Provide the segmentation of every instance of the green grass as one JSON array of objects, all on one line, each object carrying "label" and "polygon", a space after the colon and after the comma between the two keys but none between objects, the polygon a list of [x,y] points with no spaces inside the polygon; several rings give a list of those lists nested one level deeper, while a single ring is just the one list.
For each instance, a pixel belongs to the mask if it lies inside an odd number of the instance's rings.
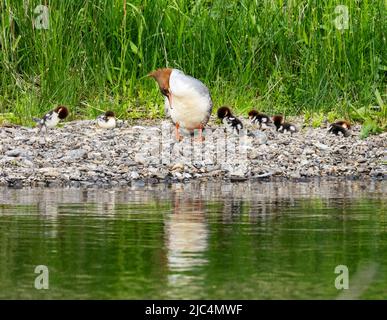
[{"label": "green grass", "polygon": [[[240,113],[245,113],[251,106],[270,113],[281,112],[287,115],[306,113],[326,114],[331,111],[342,117],[352,118],[352,110],[379,104],[376,91],[382,100],[387,101],[387,2],[383,0],[302,1],[298,0],[244,0],[240,1],[228,0],[75,0],[71,1],[51,0],[0,0],[0,113],[12,114],[12,122],[27,124],[32,116],[41,115],[55,104],[64,104],[71,107],[71,119],[95,117],[102,110],[113,109],[121,119],[161,116],[163,100],[154,82],[146,76],[149,71],[162,66],[176,67],[201,80],[209,86],[216,107],[225,104],[232,105]],[[50,8],[49,30],[33,29],[34,8],[45,2]],[[347,5],[349,10],[349,28],[341,31],[335,27],[335,8],[338,4]]]}]

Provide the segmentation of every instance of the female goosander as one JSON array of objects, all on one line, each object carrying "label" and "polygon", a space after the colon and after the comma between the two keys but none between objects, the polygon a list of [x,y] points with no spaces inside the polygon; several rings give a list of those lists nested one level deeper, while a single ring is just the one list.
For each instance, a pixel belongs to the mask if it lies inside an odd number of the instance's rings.
[{"label": "female goosander", "polygon": [[255,124],[259,124],[259,128],[262,129],[262,125],[268,125],[270,122],[271,124],[270,117],[257,111],[253,109],[254,110],[249,111],[248,116],[251,121],[251,123]]},{"label": "female goosander", "polygon": [[243,125],[241,121],[233,115],[229,107],[225,106],[223,106],[218,109],[217,114],[218,118],[222,121],[222,123],[231,128],[232,132],[236,134],[239,134],[240,130],[244,129],[243,128]]},{"label": "female goosander", "polygon": [[351,128],[351,124],[348,121],[344,120],[340,120],[330,124],[330,126],[328,128],[328,132],[338,135],[341,133],[344,137],[346,137],[350,136],[350,134],[349,129]]},{"label": "female goosander", "polygon": [[116,126],[116,121],[114,112],[110,111],[106,111],[105,113],[97,117],[97,125],[101,128],[108,129],[115,128]]},{"label": "female goosander", "polygon": [[45,130],[46,131],[48,127],[49,128],[55,127],[59,122],[59,121],[64,119],[68,116],[69,112],[67,108],[64,106],[58,105],[55,109],[50,111],[46,114],[41,119],[37,118],[33,118],[34,121],[38,124],[39,128],[39,133],[43,128],[44,126]]},{"label": "female goosander", "polygon": [[199,139],[203,141],[202,132],[210,117],[212,110],[212,100],[208,88],[200,81],[192,77],[185,74],[180,70],[168,68],[162,68],[150,73],[149,76],[154,78],[157,82],[160,90],[165,98],[165,110],[167,115],[170,116],[176,128],[176,136],[177,140],[182,140],[178,129],[181,127],[193,133],[195,129],[199,129]]},{"label": "female goosander", "polygon": [[284,122],[284,117],[281,115],[277,115],[273,117],[273,122],[276,128],[276,131],[283,132],[283,133],[288,132],[289,132],[292,134],[298,131],[297,127],[294,125],[290,123]]}]

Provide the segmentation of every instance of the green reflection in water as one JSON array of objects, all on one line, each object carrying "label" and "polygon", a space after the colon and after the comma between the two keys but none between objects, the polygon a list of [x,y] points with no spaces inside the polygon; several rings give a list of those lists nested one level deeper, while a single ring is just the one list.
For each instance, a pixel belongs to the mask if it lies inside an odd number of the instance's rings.
[{"label": "green reflection in water", "polygon": [[[162,299],[312,299],[316,298],[331,299],[339,298],[342,293],[335,288],[335,266],[342,264],[348,266],[350,274],[350,288],[343,298],[387,298],[386,182],[333,182],[292,183],[277,182],[271,183],[217,184],[204,183],[110,190],[76,189],[0,189],[0,298],[49,298]],[[34,289],[35,265],[45,264],[49,269],[49,290]]]}]

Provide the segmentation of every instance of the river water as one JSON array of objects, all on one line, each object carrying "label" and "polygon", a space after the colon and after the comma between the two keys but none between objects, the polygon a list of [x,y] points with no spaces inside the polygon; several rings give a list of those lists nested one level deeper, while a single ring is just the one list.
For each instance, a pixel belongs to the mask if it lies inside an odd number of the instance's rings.
[{"label": "river water", "polygon": [[[196,183],[147,186],[140,185],[122,189],[39,188],[21,189],[0,188],[0,299],[259,299],[382,299],[387,297],[387,183],[383,181],[313,181],[302,182]],[[35,282],[48,284],[48,289],[39,289]],[[44,265],[45,271],[35,273],[35,267]],[[349,289],[341,289],[345,284],[347,278]]]}]

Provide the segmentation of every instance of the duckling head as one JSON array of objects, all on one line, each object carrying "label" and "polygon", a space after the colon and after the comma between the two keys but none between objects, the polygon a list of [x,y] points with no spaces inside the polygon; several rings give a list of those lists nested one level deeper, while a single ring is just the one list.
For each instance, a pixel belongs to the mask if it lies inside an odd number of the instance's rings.
[{"label": "duckling head", "polygon": [[254,110],[249,111],[248,116],[249,119],[252,120],[259,114],[257,110],[253,109]]},{"label": "duckling head", "polygon": [[64,119],[68,116],[69,112],[67,108],[65,106],[61,105],[57,106],[54,110],[57,114],[58,112],[58,118],[60,119]]},{"label": "duckling head", "polygon": [[217,112],[217,115],[219,119],[224,119],[226,117],[232,116],[232,114],[230,108],[227,106],[223,106],[219,108]]},{"label": "duckling head", "polygon": [[112,111],[106,111],[105,113],[105,117],[108,118],[115,118],[115,113]]},{"label": "duckling head", "polygon": [[273,118],[273,122],[277,129],[278,131],[278,129],[282,124],[284,120],[283,116],[281,115],[275,115]]}]

